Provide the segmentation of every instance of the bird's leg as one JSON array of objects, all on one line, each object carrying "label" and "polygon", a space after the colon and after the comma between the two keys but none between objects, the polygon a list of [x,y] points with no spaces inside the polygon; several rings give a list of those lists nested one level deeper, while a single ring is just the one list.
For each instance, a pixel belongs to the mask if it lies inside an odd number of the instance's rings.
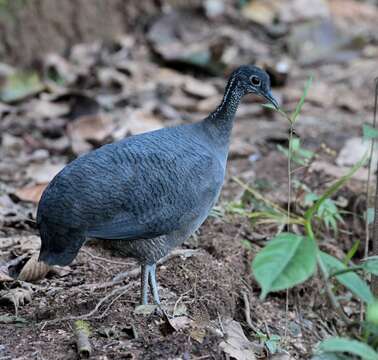
[{"label": "bird's leg", "polygon": [[148,289],[149,269],[150,266],[145,264],[142,264],[141,267],[141,288],[142,292],[141,297],[141,302],[143,305],[147,305],[148,301]]},{"label": "bird's leg", "polygon": [[154,301],[156,304],[160,304],[160,301],[158,291],[158,286],[156,280],[156,263],[154,264],[149,266],[149,279],[150,289],[153,296]]}]

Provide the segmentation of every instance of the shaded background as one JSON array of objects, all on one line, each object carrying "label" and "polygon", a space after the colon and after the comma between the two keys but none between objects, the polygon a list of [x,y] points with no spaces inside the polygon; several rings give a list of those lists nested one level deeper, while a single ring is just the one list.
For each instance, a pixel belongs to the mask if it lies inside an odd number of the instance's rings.
[{"label": "shaded background", "polygon": [[[362,156],[366,149],[361,140],[361,125],[372,119],[374,78],[378,75],[378,1],[336,0],[164,1],[0,0],[0,275],[1,296],[11,289],[22,289],[17,314],[27,322],[16,329],[13,323],[0,329],[6,339],[0,349],[0,356],[29,358],[75,358],[70,324],[33,328],[35,322],[89,312],[107,291],[90,292],[81,290],[80,285],[107,281],[118,271],[136,266],[131,261],[116,257],[95,244],[87,246],[70,267],[46,275],[45,269],[21,285],[14,280],[40,246],[34,220],[39,197],[50,180],[70,160],[101,145],[134,134],[202,119],[220,103],[228,73],[243,64],[258,64],[271,74],[274,94],[286,110],[293,110],[302,94],[304,85],[310,75],[314,78],[296,130],[304,147],[317,153],[305,172],[299,172],[298,180],[316,192],[321,192],[325,184],[341,175]],[[191,330],[162,332],[157,319],[135,317],[133,310],[138,301],[138,287],[118,301],[102,319],[93,319],[95,356],[99,358],[163,358],[207,355],[211,358],[226,358],[219,344],[222,340],[205,328],[210,324],[215,327],[219,317],[240,322],[249,339],[238,340],[247,347],[260,342],[246,324],[243,291],[248,292],[253,321],[262,332],[280,336],[278,353],[289,352],[295,358],[309,358],[315,343],[335,331],[332,312],[322,297],[316,296],[321,287],[316,280],[295,290],[290,301],[288,333],[283,294],[273,295],[265,302],[258,301],[258,287],[250,275],[250,262],[254,255],[277,230],[275,226],[252,227],[247,218],[229,213],[229,205],[240,200],[244,190],[230,178],[236,176],[263,192],[264,196],[283,206],[287,204],[287,159],[277,146],[287,146],[288,123],[277,114],[261,106],[261,100],[249,95],[241,103],[234,126],[226,184],[216,211],[184,248],[204,250],[200,256],[186,260],[174,259],[160,268],[158,276],[165,301],[173,303],[180,297],[195,324]],[[347,214],[339,236],[327,231],[321,247],[341,258],[356,240],[364,238],[364,226],[360,217],[366,202],[363,197],[367,170],[363,168],[337,197],[338,203]],[[0,313],[13,314],[12,301],[7,298],[1,302]],[[276,351],[266,346],[253,349],[254,354],[267,357]],[[139,336],[135,339],[127,332],[130,325],[137,327]],[[296,202],[301,206],[304,195],[298,188]],[[363,257],[364,245],[361,240],[358,256]],[[358,304],[346,302],[352,313]],[[117,259],[118,264],[107,263],[104,259]],[[102,335],[113,326],[113,335]]]}]

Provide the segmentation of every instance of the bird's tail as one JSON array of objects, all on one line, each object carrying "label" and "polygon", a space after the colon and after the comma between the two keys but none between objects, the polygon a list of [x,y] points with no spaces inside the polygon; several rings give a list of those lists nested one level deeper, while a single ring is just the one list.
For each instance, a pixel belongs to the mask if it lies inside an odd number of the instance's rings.
[{"label": "bird's tail", "polygon": [[63,228],[54,224],[41,223],[39,227],[41,239],[41,248],[39,256],[39,261],[42,261],[50,265],[57,265],[64,266],[70,264],[76,256],[79,250],[85,241],[85,234],[83,230],[68,228]]}]

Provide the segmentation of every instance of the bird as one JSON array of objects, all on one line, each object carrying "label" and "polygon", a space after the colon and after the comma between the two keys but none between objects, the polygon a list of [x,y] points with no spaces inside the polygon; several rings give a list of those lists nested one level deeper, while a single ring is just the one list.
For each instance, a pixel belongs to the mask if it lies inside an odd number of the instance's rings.
[{"label": "bird", "polygon": [[234,118],[239,104],[243,96],[250,93],[261,96],[278,109],[278,103],[272,95],[269,76],[264,70],[252,65],[242,65],[232,72],[227,83],[222,100],[218,107],[201,121],[165,128],[128,137],[121,140],[101,147],[77,158],[65,166],[52,180],[42,194],[37,211],[37,225],[41,239],[39,260],[48,264],[64,266],[70,264],[88,238],[114,242],[123,252],[137,259],[141,267],[141,304],[148,304],[149,291],[155,304],[160,304],[156,273],[156,263],[193,234],[205,220],[219,197],[224,180]]}]

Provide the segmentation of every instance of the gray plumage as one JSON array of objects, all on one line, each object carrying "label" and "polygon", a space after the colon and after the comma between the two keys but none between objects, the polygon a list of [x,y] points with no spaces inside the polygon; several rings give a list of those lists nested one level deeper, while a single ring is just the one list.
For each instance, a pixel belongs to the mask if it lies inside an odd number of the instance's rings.
[{"label": "gray plumage", "polygon": [[88,237],[115,241],[122,251],[139,260],[143,267],[142,278],[142,302],[147,303],[147,283],[149,279],[155,302],[159,302],[155,277],[156,262],[173,248],[185,241],[204,221],[217,200],[223,183],[233,119],[242,96],[248,93],[258,93],[277,105],[270,92],[269,76],[254,66],[242,66],[230,76],[223,100],[219,107],[203,121],[193,124],[167,128],[130,137],[118,142],[106,145],[78,158],[66,166],[51,182],[44,192],[38,207],[37,220],[42,242],[40,260],[50,264],[67,265],[74,259],[80,248]]}]

